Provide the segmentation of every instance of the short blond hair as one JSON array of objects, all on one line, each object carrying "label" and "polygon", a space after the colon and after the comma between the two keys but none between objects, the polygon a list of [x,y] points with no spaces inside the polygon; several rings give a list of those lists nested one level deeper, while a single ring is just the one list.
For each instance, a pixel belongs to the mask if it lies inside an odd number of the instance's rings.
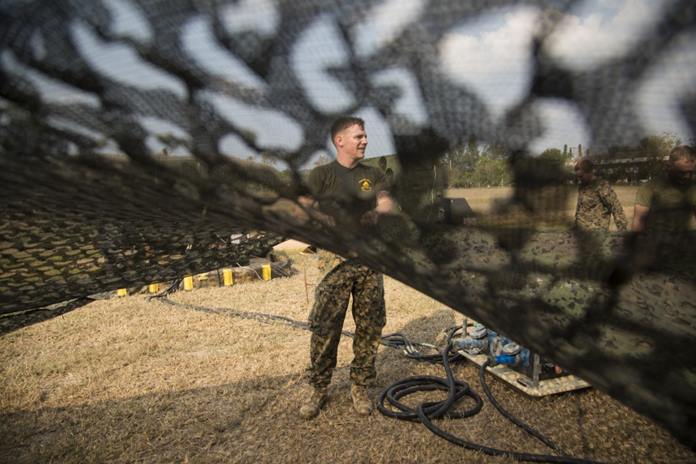
[{"label": "short blond hair", "polygon": [[343,130],[353,125],[357,125],[364,130],[365,123],[363,119],[353,116],[341,116],[334,121],[331,127],[331,138],[332,142],[333,142],[337,134]]}]

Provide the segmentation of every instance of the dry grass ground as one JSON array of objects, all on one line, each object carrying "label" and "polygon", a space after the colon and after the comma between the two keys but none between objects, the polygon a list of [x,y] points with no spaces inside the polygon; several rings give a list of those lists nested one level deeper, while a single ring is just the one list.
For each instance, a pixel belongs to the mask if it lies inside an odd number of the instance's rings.
[{"label": "dry grass ground", "polygon": [[[422,425],[397,421],[376,413],[366,419],[353,414],[349,397],[348,367],[351,357],[350,339],[343,339],[328,405],[315,420],[305,421],[297,417],[298,402],[306,390],[301,377],[308,358],[309,332],[291,327],[174,307],[136,295],[125,298],[97,301],[65,315],[0,337],[0,462],[34,463],[39,462],[275,462],[405,462],[469,462],[502,463],[510,459],[489,457],[451,445],[427,431]],[[590,390],[533,400],[504,384],[491,380],[492,391],[508,409],[551,437],[569,453],[610,462],[696,462],[696,454],[682,447],[664,430],[598,391]],[[175,301],[206,306],[273,313],[305,321],[312,301],[312,288],[306,297],[303,272],[289,278],[174,294]],[[402,331],[414,340],[432,342],[442,330],[462,320],[459,314],[396,281],[385,278],[388,318],[385,333]],[[440,420],[442,427],[463,437],[492,446],[540,453],[548,450],[509,424],[488,403],[479,415],[467,420]],[[378,357],[378,377],[374,391],[408,375],[444,375],[440,367],[409,360],[396,350],[381,346]],[[455,366],[455,375],[481,393],[475,366],[464,364]],[[309,283],[319,280],[315,258],[296,255],[298,270],[306,269]],[[347,329],[354,327],[348,316]]]}]

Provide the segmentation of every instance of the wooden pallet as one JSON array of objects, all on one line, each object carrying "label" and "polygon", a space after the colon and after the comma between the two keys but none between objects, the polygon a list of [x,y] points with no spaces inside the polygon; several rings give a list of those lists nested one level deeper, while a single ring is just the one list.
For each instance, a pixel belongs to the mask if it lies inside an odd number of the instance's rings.
[{"label": "wooden pallet", "polygon": [[[488,367],[487,371],[503,381],[520,390],[530,396],[536,397],[540,397],[572,391],[592,387],[589,383],[578,377],[570,374],[548,379],[539,379],[535,386],[533,379],[504,365],[500,365],[492,367]],[[486,354],[472,355],[460,349],[459,353],[471,361],[480,366],[487,360]]]}]

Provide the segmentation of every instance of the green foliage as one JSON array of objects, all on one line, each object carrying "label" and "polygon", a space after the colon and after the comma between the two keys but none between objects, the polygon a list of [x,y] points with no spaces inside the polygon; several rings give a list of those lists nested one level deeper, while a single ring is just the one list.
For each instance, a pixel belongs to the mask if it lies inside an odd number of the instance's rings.
[{"label": "green foliage", "polygon": [[653,135],[645,137],[639,141],[639,146],[645,156],[661,160],[670,154],[668,153],[676,146],[680,144],[680,140],[676,135],[666,132],[660,135]]},{"label": "green foliage", "polygon": [[506,160],[500,158],[496,159],[492,158],[486,151],[477,158],[476,162],[471,169],[463,169],[456,166],[449,170],[450,187],[465,187],[500,186],[508,185],[512,179],[508,163]]},{"label": "green foliage", "polygon": [[[512,180],[504,145],[493,142],[481,148],[474,137],[469,137],[466,146],[454,150],[445,156],[444,162],[448,172],[449,186],[459,188],[497,186],[509,185]],[[668,132],[658,135],[651,135],[643,138],[634,146],[611,146],[602,153],[598,153],[593,149],[593,159],[649,158],[647,162],[643,162],[639,165],[628,163],[624,165],[613,165],[604,169],[600,167],[602,176],[613,182],[628,179],[631,183],[641,179],[655,177],[663,170],[663,161],[672,149],[681,143],[678,137]],[[562,150],[558,148],[548,148],[539,155],[539,159],[546,160],[563,168],[577,153],[565,143]],[[579,144],[576,148],[579,157],[584,153],[589,157],[590,150]]]},{"label": "green foliage", "polygon": [[472,175],[472,181],[480,186],[499,186],[508,185],[512,179],[507,161],[499,159],[493,159],[486,157],[481,157]]},{"label": "green foliage", "polygon": [[544,150],[539,157],[540,158],[551,162],[555,162],[561,164],[570,159],[570,154],[566,152],[565,155],[559,149],[555,148],[549,148]]},{"label": "green foliage", "polygon": [[500,160],[507,160],[507,152],[504,144],[497,142],[492,142],[486,146],[485,151],[486,156],[491,159]]},{"label": "green foliage", "polygon": [[512,178],[509,168],[505,146],[501,143],[493,142],[486,145],[480,144],[474,136],[469,136],[466,146],[454,150],[445,156],[444,160],[448,173],[449,187],[458,187],[504,186],[509,184]]},{"label": "green foliage", "polygon": [[664,160],[672,149],[682,142],[676,135],[666,132],[659,135],[651,135],[643,138],[634,146],[610,146],[605,152],[594,155],[593,159],[600,161],[605,160],[640,160],[640,162],[628,162],[623,164],[608,166],[601,170],[601,175],[608,180],[614,182],[627,181],[633,184],[643,179],[654,178],[662,173],[664,166]]}]

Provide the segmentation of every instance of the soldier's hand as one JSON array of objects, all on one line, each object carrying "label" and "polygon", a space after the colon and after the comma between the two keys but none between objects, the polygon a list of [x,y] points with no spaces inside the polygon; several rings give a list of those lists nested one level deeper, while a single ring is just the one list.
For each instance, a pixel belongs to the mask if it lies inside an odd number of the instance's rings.
[{"label": "soldier's hand", "polygon": [[264,207],[263,208],[264,213],[270,215],[275,216],[295,224],[305,224],[309,219],[307,212],[298,204],[288,199],[282,198],[272,204]]}]

